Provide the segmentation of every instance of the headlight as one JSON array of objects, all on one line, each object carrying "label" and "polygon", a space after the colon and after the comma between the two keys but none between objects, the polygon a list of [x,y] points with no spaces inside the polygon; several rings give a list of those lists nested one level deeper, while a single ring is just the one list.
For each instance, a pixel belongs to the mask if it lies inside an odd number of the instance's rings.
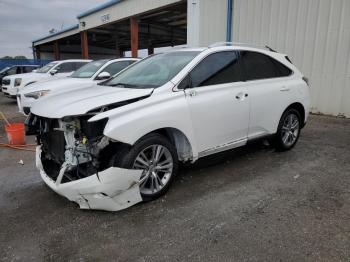
[{"label": "headlight", "polygon": [[51,91],[49,90],[43,90],[34,92],[28,93],[23,95],[28,98],[32,98],[37,99],[49,93]]},{"label": "headlight", "polygon": [[21,78],[16,78],[14,82],[14,85],[15,87],[20,85],[22,80]]}]

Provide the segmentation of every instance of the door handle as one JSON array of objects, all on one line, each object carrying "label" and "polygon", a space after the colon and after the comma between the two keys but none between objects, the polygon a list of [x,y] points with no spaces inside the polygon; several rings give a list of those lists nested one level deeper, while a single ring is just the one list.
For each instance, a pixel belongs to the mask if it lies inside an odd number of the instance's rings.
[{"label": "door handle", "polygon": [[286,91],[290,91],[290,88],[284,86],[280,88],[280,91],[285,92]]}]

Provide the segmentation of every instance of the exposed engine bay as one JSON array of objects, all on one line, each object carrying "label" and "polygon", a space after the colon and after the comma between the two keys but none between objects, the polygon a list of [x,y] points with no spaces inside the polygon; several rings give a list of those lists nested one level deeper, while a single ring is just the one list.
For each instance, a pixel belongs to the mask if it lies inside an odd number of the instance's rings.
[{"label": "exposed engine bay", "polygon": [[[113,167],[108,151],[108,147],[113,147],[118,143],[103,135],[103,131],[108,119],[104,119],[91,123],[87,121],[92,115],[87,115],[75,117],[66,117],[62,119],[55,119],[45,118],[30,114],[26,121],[26,135],[35,135],[39,147],[37,155],[37,165],[45,182],[57,192],[78,203],[81,208],[93,208],[107,210],[119,210],[141,201],[138,183],[142,170],[130,170]],[[109,181],[107,186],[111,192],[111,180],[118,184],[113,188],[118,189],[115,193],[112,188],[113,194],[123,194],[128,199],[117,199],[117,206],[113,207],[114,200],[111,206],[104,207],[108,201],[104,202],[101,207],[92,203],[97,199],[91,199],[90,193],[97,194],[96,197],[99,201],[103,198],[115,198],[117,195],[108,195],[100,184]],[[80,193],[79,186],[80,182],[84,183],[84,181],[88,181],[89,187],[101,188],[101,192],[86,192],[85,195]],[[74,184],[74,190],[77,190],[77,196],[71,197],[59,191],[60,186],[68,185]],[[130,173],[131,177],[121,177],[118,182],[118,174],[113,175],[113,171],[123,171],[122,173]],[[95,185],[91,185],[92,176],[96,177]],[[132,190],[133,194],[124,194],[128,190]],[[47,181],[43,175],[49,178],[52,181]],[[119,187],[122,183],[125,189]],[[72,182],[80,180],[78,184]],[[120,205],[124,200],[124,204]]]},{"label": "exposed engine bay", "polygon": [[[102,170],[100,168],[106,168],[106,165],[100,164],[105,162],[99,160],[99,154],[110,142],[109,138],[103,136],[103,130],[108,119],[104,119],[97,122],[91,123],[87,121],[90,116],[70,117],[63,119],[54,119],[42,118],[31,114],[26,121],[27,130],[26,131],[27,135],[36,135],[38,144],[42,146],[42,152],[41,159],[45,172],[54,180],[58,179],[59,172],[63,172],[62,180],[62,183],[68,182],[83,178]],[[64,173],[61,168],[65,168]]]}]

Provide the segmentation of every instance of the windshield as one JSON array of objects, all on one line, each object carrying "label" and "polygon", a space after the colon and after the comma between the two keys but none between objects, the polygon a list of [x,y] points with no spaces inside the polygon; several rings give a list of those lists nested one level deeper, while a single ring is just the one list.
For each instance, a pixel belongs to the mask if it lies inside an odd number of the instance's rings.
[{"label": "windshield", "polygon": [[193,58],[199,54],[199,52],[189,51],[179,51],[177,52],[172,52],[159,54],[151,56],[133,65],[127,70],[123,71],[114,78],[108,81],[103,83],[103,85],[112,86],[122,86],[128,88],[155,88],[159,87],[163,85],[170,80],[184,68]]},{"label": "windshield", "polygon": [[6,67],[0,71],[0,74],[8,70],[10,67]]},{"label": "windshield", "polygon": [[38,73],[46,73],[51,69],[59,63],[56,62],[52,62],[48,64],[41,68],[36,71]]},{"label": "windshield", "polygon": [[100,60],[88,63],[76,71],[71,75],[71,77],[76,78],[89,78],[93,76],[105,63],[109,61],[110,60],[104,59],[106,60]]}]

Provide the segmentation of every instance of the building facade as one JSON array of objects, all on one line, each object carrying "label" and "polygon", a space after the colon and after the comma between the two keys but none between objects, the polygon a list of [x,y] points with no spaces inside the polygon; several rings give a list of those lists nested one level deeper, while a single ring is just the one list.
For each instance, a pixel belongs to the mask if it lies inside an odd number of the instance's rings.
[{"label": "building facade", "polygon": [[215,42],[222,42],[229,41],[246,43],[262,46],[266,45],[280,52],[288,54],[292,61],[310,80],[312,99],[311,112],[350,117],[350,0],[186,0],[112,0],[101,6],[78,15],[78,24],[71,28],[53,35],[45,37],[33,42],[34,47],[39,55],[42,49],[42,55],[58,57],[80,56],[93,58],[111,56],[121,56],[127,51],[132,51],[132,56],[137,56],[137,50],[146,48],[151,55],[156,47],[170,46],[186,44],[190,46],[207,46]]}]

